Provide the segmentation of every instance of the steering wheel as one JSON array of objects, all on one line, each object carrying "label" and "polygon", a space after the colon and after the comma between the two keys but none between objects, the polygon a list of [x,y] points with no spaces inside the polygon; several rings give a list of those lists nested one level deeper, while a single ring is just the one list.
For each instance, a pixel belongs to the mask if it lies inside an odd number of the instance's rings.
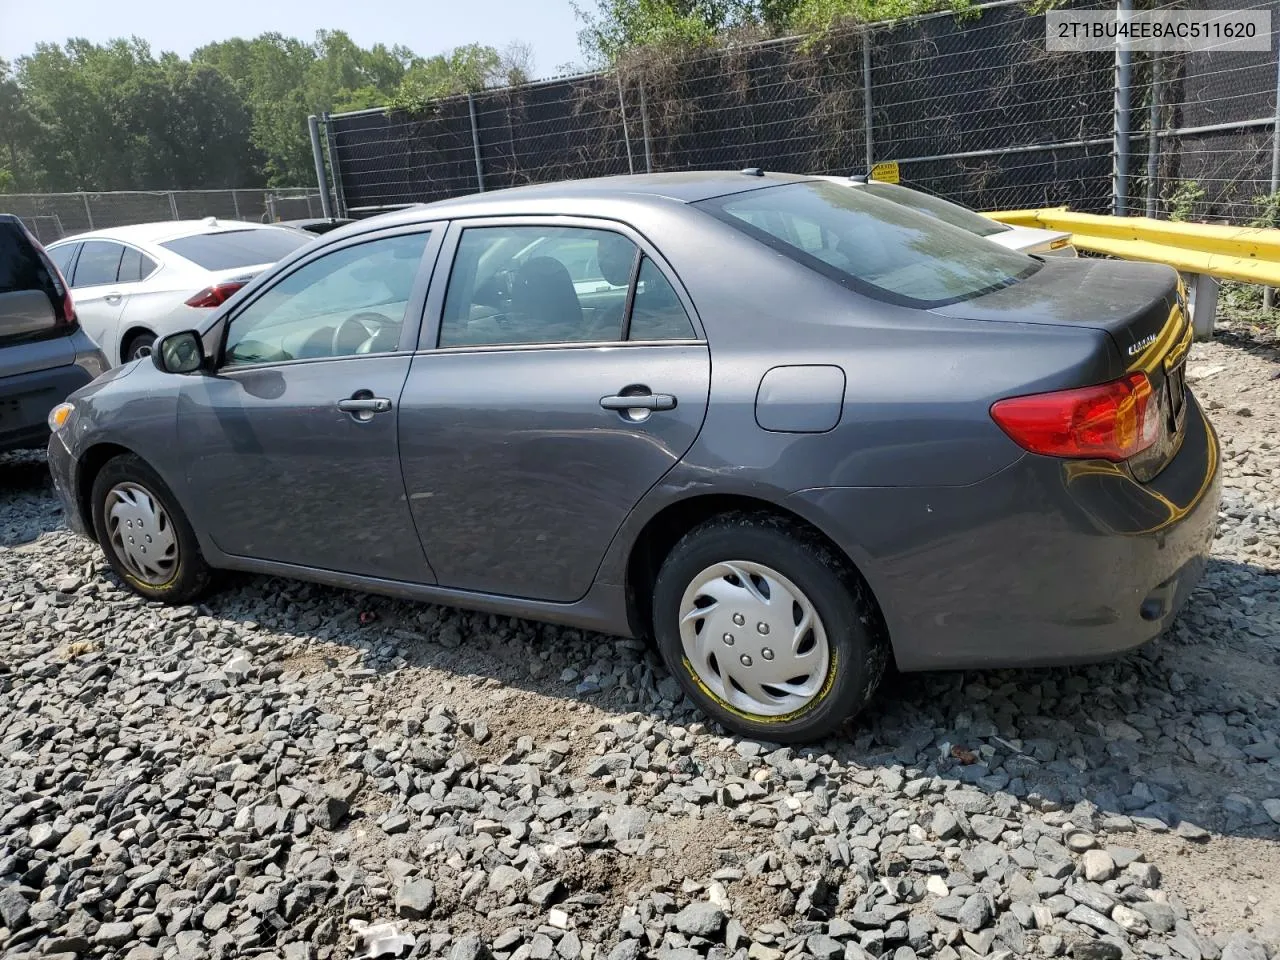
[{"label": "steering wheel", "polygon": [[[333,340],[334,356],[343,356],[353,354],[363,354],[371,352],[379,340],[390,327],[395,327],[397,343],[399,330],[398,325],[383,314],[373,311],[361,311],[344,320],[335,331]],[[398,344],[393,344],[390,348],[383,347],[378,350],[393,349]]]}]

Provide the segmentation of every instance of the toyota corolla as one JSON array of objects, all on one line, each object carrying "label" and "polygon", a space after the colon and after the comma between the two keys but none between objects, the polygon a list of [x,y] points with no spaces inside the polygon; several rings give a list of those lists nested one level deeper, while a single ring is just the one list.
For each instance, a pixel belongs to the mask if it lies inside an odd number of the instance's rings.
[{"label": "toyota corolla", "polygon": [[830,734],[868,702],[890,657],[901,670],[1064,664],[1105,658],[1144,643],[1168,625],[1200,575],[1213,536],[1220,493],[1218,439],[1183,377],[1191,333],[1176,272],[1155,264],[1029,257],[869,192],[810,178],[749,170],[618,177],[525,187],[425,205],[342,226],[275,264],[193,330],[164,336],[152,355],[104,374],[51,413],[50,466],[71,527],[98,542],[117,575],[144,598],[191,603],[226,569],[252,571],[653,639],[690,699],[727,728],[772,741],[807,741]]}]

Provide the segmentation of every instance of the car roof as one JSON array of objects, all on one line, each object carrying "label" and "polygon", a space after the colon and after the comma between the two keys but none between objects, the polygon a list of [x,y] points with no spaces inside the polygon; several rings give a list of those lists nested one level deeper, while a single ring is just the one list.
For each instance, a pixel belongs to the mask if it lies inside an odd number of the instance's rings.
[{"label": "car roof", "polygon": [[280,228],[273,225],[244,221],[207,218],[199,220],[176,220],[152,222],[85,231],[62,238],[57,243],[95,239],[115,240],[136,243],[159,243],[187,236],[255,229]]},{"label": "car roof", "polygon": [[815,180],[813,176],[769,172],[753,173],[745,171],[695,171],[609,176],[559,181],[505,188],[409,206],[403,209],[347,225],[327,236],[347,236],[360,224],[376,220],[380,226],[417,222],[426,216],[444,218],[501,215],[514,203],[584,199],[592,201],[670,202],[691,203],[716,197],[787,183]]}]

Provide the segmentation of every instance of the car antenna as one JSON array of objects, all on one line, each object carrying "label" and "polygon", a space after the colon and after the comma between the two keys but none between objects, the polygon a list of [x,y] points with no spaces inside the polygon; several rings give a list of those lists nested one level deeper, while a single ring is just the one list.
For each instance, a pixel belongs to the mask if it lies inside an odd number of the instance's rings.
[{"label": "car antenna", "polygon": [[865,172],[861,174],[853,174],[849,175],[849,180],[860,183],[866,183],[868,180],[868,176]]},{"label": "car antenna", "polygon": [[746,167],[740,171],[744,175],[762,177],[764,176],[763,170],[759,167]]}]

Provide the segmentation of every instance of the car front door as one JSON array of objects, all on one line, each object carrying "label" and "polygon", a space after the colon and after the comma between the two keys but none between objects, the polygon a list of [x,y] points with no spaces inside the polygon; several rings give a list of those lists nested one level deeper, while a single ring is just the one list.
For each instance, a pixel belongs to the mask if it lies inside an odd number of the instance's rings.
[{"label": "car front door", "polygon": [[429,300],[422,342],[402,394],[399,424],[401,458],[410,508],[440,585],[453,588],[560,602],[578,600],[587,592],[611,539],[632,508],[693,444],[706,412],[710,369],[708,346],[694,325],[692,306],[669,267],[639,235],[615,223],[572,218],[526,219],[453,224]]},{"label": "car front door", "polygon": [[431,268],[441,233],[420,225],[362,235],[327,247],[300,262],[249,299],[230,316],[216,374],[190,377],[182,392],[178,424],[195,509],[218,548],[232,555],[368,576],[427,583],[434,581],[412,523],[399,466],[396,424],[398,402],[410,365]]}]

